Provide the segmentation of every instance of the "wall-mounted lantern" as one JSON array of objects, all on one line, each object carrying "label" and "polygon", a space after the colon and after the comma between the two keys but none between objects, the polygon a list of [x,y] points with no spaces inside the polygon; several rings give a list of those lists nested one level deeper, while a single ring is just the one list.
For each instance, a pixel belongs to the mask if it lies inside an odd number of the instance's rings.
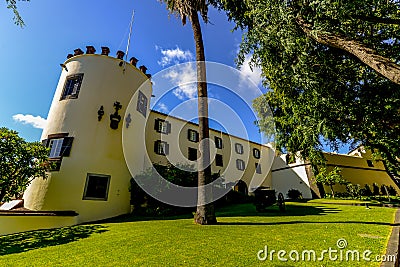
[{"label": "wall-mounted lantern", "polygon": [[129,128],[131,121],[132,123],[131,114],[129,113],[125,120],[126,124],[126,128]]},{"label": "wall-mounted lantern", "polygon": [[126,115],[125,121],[126,123],[126,128],[128,129],[131,124],[132,120],[130,112],[127,117]]},{"label": "wall-mounted lantern", "polygon": [[121,121],[121,117],[118,113],[118,111],[122,108],[122,104],[121,106],[120,102],[116,101],[114,104],[115,113],[114,111],[114,113],[110,115],[110,125],[111,129],[115,129],[114,130],[118,129],[119,122]]},{"label": "wall-mounted lantern", "polygon": [[98,111],[97,113],[98,115],[98,121],[101,121],[102,118],[105,112],[104,113],[104,108],[105,107],[101,106]]}]

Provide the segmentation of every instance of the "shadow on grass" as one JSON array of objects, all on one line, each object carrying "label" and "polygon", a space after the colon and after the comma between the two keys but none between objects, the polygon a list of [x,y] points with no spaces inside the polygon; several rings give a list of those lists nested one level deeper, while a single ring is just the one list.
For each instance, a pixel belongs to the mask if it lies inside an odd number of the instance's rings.
[{"label": "shadow on grass", "polygon": [[[332,213],[337,213],[341,211],[340,209],[328,207],[307,206],[303,205],[290,205],[290,204],[286,206],[286,212],[280,212],[278,206],[273,206],[269,207],[263,212],[257,212],[254,205],[251,203],[247,203],[245,204],[238,204],[222,207],[216,209],[216,214],[217,218],[220,217],[268,217],[291,216],[326,215]],[[97,223],[117,223],[130,222],[141,221],[164,220],[193,219],[194,214],[186,214],[174,216],[158,216],[154,217],[148,216],[141,216],[130,214],[128,215],[124,215],[117,217],[100,221]],[[195,207],[192,212],[195,213]]]},{"label": "shadow on grass", "polygon": [[220,210],[217,210],[217,217],[268,217],[291,216],[300,216],[321,215],[325,215],[342,212],[339,208],[328,207],[313,206],[299,205],[286,205],[286,211],[284,212],[279,211],[279,209],[276,205],[268,207],[264,212],[256,212],[254,205],[247,204],[235,205],[236,208],[228,207],[221,208]]},{"label": "shadow on grass", "polygon": [[100,233],[108,231],[104,225],[79,225],[77,226],[67,227],[58,229],[42,230],[20,233],[3,236],[0,237],[0,256],[10,254],[19,253],[40,248],[59,245],[77,241],[77,240],[86,238],[95,233]]}]

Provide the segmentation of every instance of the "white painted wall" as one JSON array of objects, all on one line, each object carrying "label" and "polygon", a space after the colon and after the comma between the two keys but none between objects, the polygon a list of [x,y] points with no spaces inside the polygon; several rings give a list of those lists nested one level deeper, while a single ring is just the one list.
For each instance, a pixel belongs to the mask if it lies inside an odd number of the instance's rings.
[{"label": "white painted wall", "polygon": [[312,197],[311,191],[303,160],[296,159],[296,163],[291,164],[287,165],[285,159],[286,155],[281,155],[276,157],[275,158],[272,167],[272,188],[276,190],[277,193],[281,192],[285,197],[289,189],[296,189],[300,191],[304,199],[311,199]]}]

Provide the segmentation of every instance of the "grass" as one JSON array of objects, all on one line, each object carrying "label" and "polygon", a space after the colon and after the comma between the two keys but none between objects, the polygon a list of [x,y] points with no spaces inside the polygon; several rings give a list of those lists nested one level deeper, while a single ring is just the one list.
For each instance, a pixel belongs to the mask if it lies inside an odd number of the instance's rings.
[{"label": "grass", "polygon": [[123,217],[103,222],[76,226],[53,230],[37,231],[0,237],[0,266],[379,266],[378,262],[351,262],[329,261],[327,256],[323,262],[279,262],[276,256],[273,263],[268,260],[262,262],[257,259],[257,252],[267,245],[269,249],[282,250],[299,250],[312,249],[319,253],[325,249],[337,249],[336,243],[339,238],[345,238],[349,244],[346,249],[371,250],[374,255],[384,253],[394,220],[395,209],[375,207],[369,210],[359,206],[329,205],[317,203],[287,203],[287,213],[281,215],[275,206],[270,208],[264,213],[256,213],[253,204],[244,204],[223,208],[218,211],[218,225],[208,226],[193,225],[193,218],[178,217],[154,220],[149,218]]},{"label": "grass", "polygon": [[316,199],[308,201],[310,203],[325,203],[330,204],[328,203],[341,204],[349,204],[356,203],[360,204],[365,203],[370,203],[372,202],[368,200],[350,199],[330,198],[322,198],[320,199]]}]

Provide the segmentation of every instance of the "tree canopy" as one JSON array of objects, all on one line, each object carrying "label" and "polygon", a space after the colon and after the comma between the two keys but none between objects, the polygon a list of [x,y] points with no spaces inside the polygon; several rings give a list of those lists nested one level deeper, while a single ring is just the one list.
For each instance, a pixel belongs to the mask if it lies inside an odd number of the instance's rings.
[{"label": "tree canopy", "polygon": [[6,128],[0,128],[0,201],[8,201],[14,197],[18,197],[23,192],[33,179],[37,177],[46,177],[46,173],[48,157],[48,148],[44,147],[40,142],[27,142],[19,136],[17,132]]},{"label": "tree canopy", "polygon": [[[25,24],[20,14],[19,13],[17,6],[17,0],[10,0],[6,0],[6,2],[7,8],[12,10],[14,14],[14,18],[13,18],[16,25],[21,26],[21,27],[25,26]],[[31,1],[29,0],[18,0],[19,1]]]},{"label": "tree canopy", "polygon": [[400,10],[400,0],[323,0],[319,1],[301,0],[245,0],[219,0],[219,7],[226,10],[230,19],[234,20],[239,28],[244,30],[243,40],[239,57],[239,63],[243,62],[245,54],[253,54],[252,64],[261,66],[266,85],[271,89],[266,94],[255,100],[254,105],[261,118],[259,125],[262,130],[270,129],[270,121],[262,115],[268,105],[273,113],[276,126],[278,148],[300,152],[313,162],[321,162],[321,153],[324,143],[330,144],[333,149],[337,149],[342,143],[349,143],[355,146],[362,144],[383,156],[390,167],[400,170],[400,149],[398,143],[400,139]]},{"label": "tree canopy", "polygon": [[321,169],[320,167],[319,173],[315,176],[317,182],[327,186],[331,189],[332,196],[334,199],[335,195],[334,186],[337,185],[349,185],[350,183],[346,180],[343,177],[341,173],[341,169],[337,167],[333,168],[332,170],[328,172],[326,168],[322,167]]}]

